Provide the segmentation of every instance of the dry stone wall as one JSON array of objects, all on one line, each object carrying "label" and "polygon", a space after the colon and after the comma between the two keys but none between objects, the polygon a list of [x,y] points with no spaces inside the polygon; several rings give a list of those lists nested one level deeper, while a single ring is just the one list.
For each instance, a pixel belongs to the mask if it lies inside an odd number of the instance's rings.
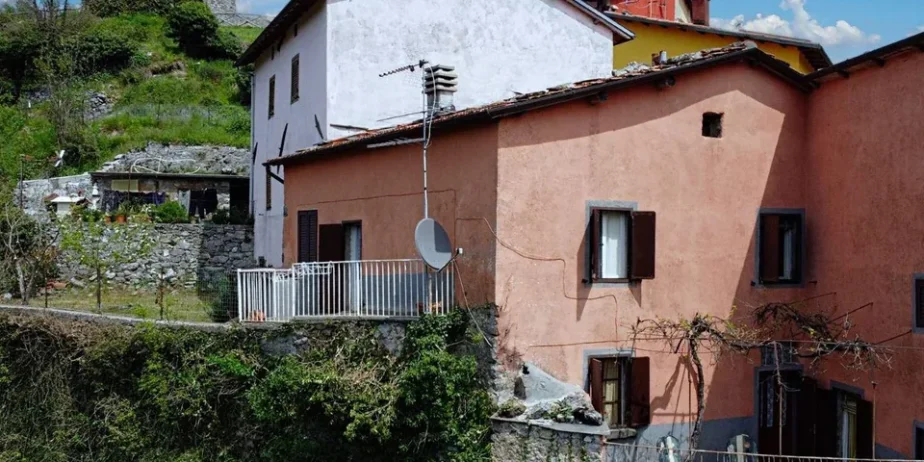
[{"label": "dry stone wall", "polygon": [[[129,286],[155,286],[161,273],[173,283],[189,286],[224,277],[238,268],[253,268],[253,227],[246,225],[177,224],[158,224],[154,226],[155,245],[150,254],[109,269],[103,276],[109,284]],[[65,264],[61,269],[63,277],[85,283],[96,280],[92,268]],[[67,255],[63,255],[62,262],[69,260]],[[112,246],[119,246],[119,242],[112,242]],[[112,226],[134,226],[129,224]]]}]

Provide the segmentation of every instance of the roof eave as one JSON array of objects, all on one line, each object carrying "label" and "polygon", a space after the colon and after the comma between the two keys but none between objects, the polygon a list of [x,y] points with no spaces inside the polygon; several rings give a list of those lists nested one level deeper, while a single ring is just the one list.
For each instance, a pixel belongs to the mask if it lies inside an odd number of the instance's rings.
[{"label": "roof eave", "polygon": [[[501,108],[486,108],[444,120],[437,119],[433,125],[441,128],[490,121],[588,97],[607,91],[659,81],[668,76],[690,72],[742,60],[761,66],[805,93],[812,91],[812,87],[802,74],[791,68],[788,64],[773,57],[755,47],[733,52],[713,58],[694,63],[615,81],[607,82],[515,103]],[[364,148],[374,144],[390,141],[407,136],[416,136],[419,132],[419,126],[410,123],[407,127],[375,134],[358,140],[346,140],[338,144],[276,158],[265,162],[264,166],[288,165],[317,159],[336,153]]]},{"label": "roof eave", "polygon": [[810,81],[816,82],[820,79],[833,74],[842,75],[848,71],[856,67],[878,59],[882,59],[909,49],[914,48],[924,52],[924,32],[922,32],[879,48],[824,68],[810,74],[806,78]]},{"label": "roof eave", "polygon": [[617,22],[601,11],[588,4],[583,0],[566,0],[614,32],[614,41],[620,43],[626,42],[635,38],[635,34],[630,30]]}]

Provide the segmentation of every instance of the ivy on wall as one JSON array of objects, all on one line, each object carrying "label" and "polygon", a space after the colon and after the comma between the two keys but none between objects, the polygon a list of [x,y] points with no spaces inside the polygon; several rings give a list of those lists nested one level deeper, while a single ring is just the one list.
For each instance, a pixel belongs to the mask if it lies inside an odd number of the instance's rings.
[{"label": "ivy on wall", "polygon": [[494,408],[485,382],[478,374],[475,357],[459,352],[476,339],[468,329],[468,314],[458,310],[449,316],[425,317],[408,325],[400,352],[392,355],[381,344],[375,324],[358,322],[295,325],[273,330],[233,329],[213,332],[148,325],[137,327],[0,316],[0,461],[207,461],[490,460],[490,415]]}]

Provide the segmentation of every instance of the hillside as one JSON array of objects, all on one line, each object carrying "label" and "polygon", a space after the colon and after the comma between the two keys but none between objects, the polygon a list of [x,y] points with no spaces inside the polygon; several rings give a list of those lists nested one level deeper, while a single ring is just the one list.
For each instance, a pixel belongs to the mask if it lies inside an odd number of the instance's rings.
[{"label": "hillside", "polygon": [[[233,67],[233,57],[259,33],[259,29],[240,27],[219,27],[204,5],[199,4],[172,18],[171,13],[133,12],[101,18],[88,11],[58,13],[62,21],[49,27],[49,20],[9,6],[0,13],[0,139],[0,172],[8,185],[18,179],[21,158],[27,179],[71,174],[97,168],[118,154],[143,147],[149,142],[198,145],[205,144],[247,147],[249,136],[249,72]],[[63,166],[54,167],[54,152],[66,150]],[[173,8],[187,8],[185,3]],[[37,26],[38,33],[28,30]]]}]

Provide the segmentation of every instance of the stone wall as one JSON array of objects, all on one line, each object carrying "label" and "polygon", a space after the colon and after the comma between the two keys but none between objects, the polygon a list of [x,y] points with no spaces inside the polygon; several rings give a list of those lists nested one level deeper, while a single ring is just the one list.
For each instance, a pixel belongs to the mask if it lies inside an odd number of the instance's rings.
[{"label": "stone wall", "polygon": [[225,146],[207,146],[164,145],[157,143],[149,143],[145,148],[118,155],[111,161],[104,164],[99,171],[114,172],[127,172],[198,173],[248,175],[249,171],[251,155],[248,149]]},{"label": "stone wall", "polygon": [[[253,228],[247,225],[174,224],[156,224],[154,228],[155,243],[153,251],[149,255],[108,270],[104,277],[109,284],[131,286],[154,286],[161,272],[171,283],[193,286],[200,282],[211,281],[229,274],[238,268],[253,268]],[[65,264],[61,267],[63,279],[72,279],[85,283],[95,280],[94,271],[90,268],[76,266],[72,264]],[[69,261],[66,253],[60,261]],[[134,226],[129,224],[112,226]],[[113,246],[120,246],[114,241]]]},{"label": "stone wall", "polygon": [[493,431],[492,440],[492,452],[494,461],[539,462],[551,461],[562,462],[597,462],[605,460],[604,435],[588,433],[579,425],[555,424],[534,424],[506,419],[494,418],[492,422]]}]

